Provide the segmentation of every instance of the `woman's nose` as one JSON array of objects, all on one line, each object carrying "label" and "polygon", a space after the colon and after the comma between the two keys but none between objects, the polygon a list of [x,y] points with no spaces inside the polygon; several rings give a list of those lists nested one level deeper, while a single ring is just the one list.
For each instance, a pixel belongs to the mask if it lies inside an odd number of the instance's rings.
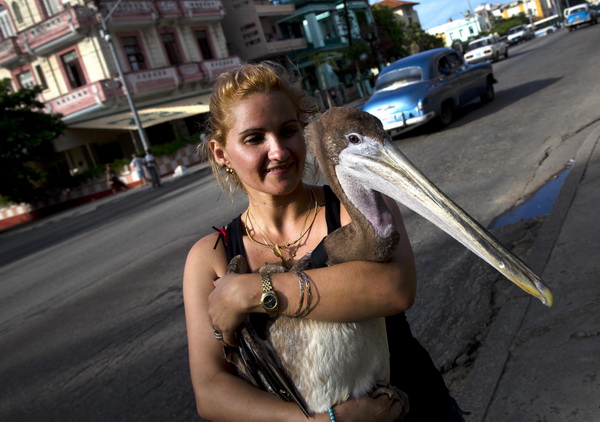
[{"label": "woman's nose", "polygon": [[288,149],[284,140],[281,139],[276,136],[270,136],[269,139],[269,147],[268,158],[271,160],[283,161],[288,158],[289,153]]}]

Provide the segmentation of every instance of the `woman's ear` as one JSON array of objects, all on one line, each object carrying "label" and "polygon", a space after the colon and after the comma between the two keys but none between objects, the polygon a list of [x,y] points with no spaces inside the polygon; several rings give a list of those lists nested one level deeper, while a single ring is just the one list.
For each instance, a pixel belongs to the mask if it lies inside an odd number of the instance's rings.
[{"label": "woman's ear", "polygon": [[214,157],[216,162],[221,166],[225,166],[228,162],[225,150],[218,141],[214,139],[210,139],[209,144],[210,149]]}]

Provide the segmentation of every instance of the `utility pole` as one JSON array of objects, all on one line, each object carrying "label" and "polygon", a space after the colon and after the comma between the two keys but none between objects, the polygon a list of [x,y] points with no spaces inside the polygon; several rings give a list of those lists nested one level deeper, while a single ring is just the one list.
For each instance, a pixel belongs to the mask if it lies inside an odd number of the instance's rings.
[{"label": "utility pole", "polygon": [[108,45],[110,50],[122,84],[124,89],[131,113],[136,124],[139,135],[145,151],[151,148],[145,131],[143,127],[125,77],[114,43],[107,27],[107,23],[110,19],[122,0],[118,0],[105,17],[103,17],[99,9],[98,13],[102,27],[101,32],[101,36]]}]

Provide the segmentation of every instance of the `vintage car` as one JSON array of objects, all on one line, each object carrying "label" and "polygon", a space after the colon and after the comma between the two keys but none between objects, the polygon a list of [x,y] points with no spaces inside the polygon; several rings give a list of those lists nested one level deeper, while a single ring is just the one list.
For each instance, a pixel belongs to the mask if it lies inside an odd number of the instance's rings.
[{"label": "vintage car", "polygon": [[376,80],[373,94],[360,108],[379,118],[382,122],[385,130],[394,135],[435,120],[440,128],[449,125],[453,120],[455,110],[478,98],[483,102],[490,102],[495,98],[494,84],[497,82],[493,74],[492,65],[488,62],[473,64],[466,63],[458,52],[449,48],[440,48],[421,52],[396,61],[382,70]]},{"label": "vintage car", "polygon": [[507,38],[509,45],[514,45],[519,43],[523,41],[527,41],[533,39],[535,35],[534,34],[533,29],[525,25],[521,24],[510,28],[508,32],[508,36]]},{"label": "vintage car", "polygon": [[592,25],[597,23],[597,13],[595,9],[591,8],[589,4],[583,3],[575,6],[564,9],[563,13],[565,18],[564,25],[567,28],[571,31],[575,29],[580,25],[588,24],[592,24]]},{"label": "vintage car", "polygon": [[485,37],[479,38],[469,42],[464,57],[465,61],[471,63],[475,63],[483,61],[490,61],[494,62],[498,61],[501,56],[508,59],[508,47],[506,43],[500,41],[496,35],[490,35]]}]

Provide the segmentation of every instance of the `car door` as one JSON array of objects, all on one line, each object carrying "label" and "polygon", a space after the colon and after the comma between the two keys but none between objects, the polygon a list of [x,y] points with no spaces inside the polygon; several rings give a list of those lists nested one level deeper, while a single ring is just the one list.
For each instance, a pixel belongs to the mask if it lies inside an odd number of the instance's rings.
[{"label": "car door", "polygon": [[439,62],[441,67],[446,70],[442,73],[447,72],[445,79],[446,84],[450,85],[454,94],[454,98],[458,105],[468,101],[468,86],[469,84],[467,72],[467,66],[464,61],[457,52],[449,52],[440,58]]}]

